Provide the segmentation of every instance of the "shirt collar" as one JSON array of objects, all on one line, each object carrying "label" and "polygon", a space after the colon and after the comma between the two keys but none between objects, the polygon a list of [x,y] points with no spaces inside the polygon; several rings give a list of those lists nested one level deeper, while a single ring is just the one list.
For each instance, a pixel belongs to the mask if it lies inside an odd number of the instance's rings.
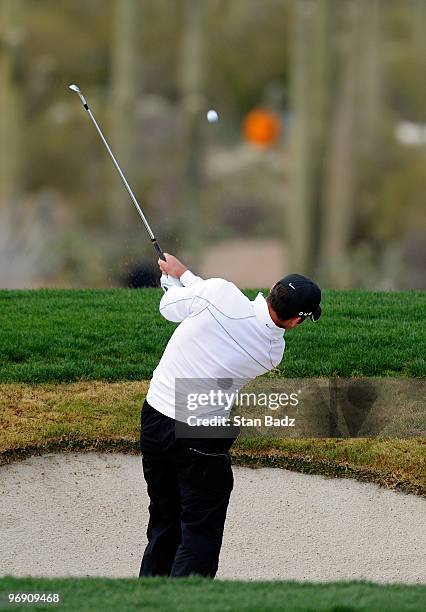
[{"label": "shirt collar", "polygon": [[260,323],[262,327],[267,327],[271,334],[278,337],[283,335],[285,331],[284,329],[277,326],[272,319],[270,315],[268,305],[263,295],[259,292],[257,296],[253,302],[252,302],[255,314]]}]

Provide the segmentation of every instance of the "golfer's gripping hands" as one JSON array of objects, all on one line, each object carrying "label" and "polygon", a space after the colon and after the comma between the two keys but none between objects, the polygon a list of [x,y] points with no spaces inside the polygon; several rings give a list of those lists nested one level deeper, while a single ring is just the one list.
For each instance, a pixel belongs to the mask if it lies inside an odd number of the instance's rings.
[{"label": "golfer's gripping hands", "polygon": [[183,286],[180,280],[179,281],[180,277],[187,269],[178,259],[169,254],[165,253],[166,261],[159,259],[158,262],[162,275],[160,279],[160,284],[162,288],[165,292],[169,290],[171,286],[177,286],[181,287]]}]

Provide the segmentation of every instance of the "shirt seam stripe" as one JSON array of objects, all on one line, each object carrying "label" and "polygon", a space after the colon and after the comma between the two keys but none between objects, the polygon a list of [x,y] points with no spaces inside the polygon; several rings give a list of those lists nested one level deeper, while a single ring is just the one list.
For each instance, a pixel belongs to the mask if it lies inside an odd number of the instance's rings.
[{"label": "shirt seam stripe", "polygon": [[257,318],[256,314],[249,315],[240,317],[231,317],[222,311],[205,297],[195,295],[193,296],[179,299],[169,303],[159,308],[160,312],[169,306],[170,306],[182,301],[185,301],[196,298],[203,300],[209,305],[216,309],[222,315],[231,320],[240,320],[250,318]]},{"label": "shirt seam stripe", "polygon": [[266,367],[254,357],[240,344],[238,342],[226,329],[214,315],[208,307],[208,311],[214,319],[220,326],[225,332],[242,350],[267,372],[271,369]]}]

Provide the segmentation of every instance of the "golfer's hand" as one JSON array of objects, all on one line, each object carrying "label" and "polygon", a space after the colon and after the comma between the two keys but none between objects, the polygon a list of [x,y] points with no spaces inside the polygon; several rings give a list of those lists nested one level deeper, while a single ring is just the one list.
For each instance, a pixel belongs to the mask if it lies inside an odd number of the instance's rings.
[{"label": "golfer's hand", "polygon": [[183,287],[183,286],[180,280],[176,278],[169,275],[162,274],[160,280],[160,285],[164,292],[168,291],[171,287]]},{"label": "golfer's hand", "polygon": [[183,264],[175,257],[167,253],[164,253],[166,261],[159,259],[158,264],[162,273],[179,279],[182,275],[188,268]]}]

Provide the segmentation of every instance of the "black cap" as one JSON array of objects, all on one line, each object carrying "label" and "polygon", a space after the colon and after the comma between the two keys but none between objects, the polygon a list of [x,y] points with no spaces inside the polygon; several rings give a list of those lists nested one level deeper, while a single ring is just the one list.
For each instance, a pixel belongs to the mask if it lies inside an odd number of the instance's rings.
[{"label": "black cap", "polygon": [[290,317],[302,316],[303,317],[308,317],[313,321],[318,321],[321,315],[321,309],[320,305],[321,297],[321,290],[317,284],[307,277],[299,274],[289,274],[277,282],[288,289],[288,296],[286,302],[287,310]]}]

